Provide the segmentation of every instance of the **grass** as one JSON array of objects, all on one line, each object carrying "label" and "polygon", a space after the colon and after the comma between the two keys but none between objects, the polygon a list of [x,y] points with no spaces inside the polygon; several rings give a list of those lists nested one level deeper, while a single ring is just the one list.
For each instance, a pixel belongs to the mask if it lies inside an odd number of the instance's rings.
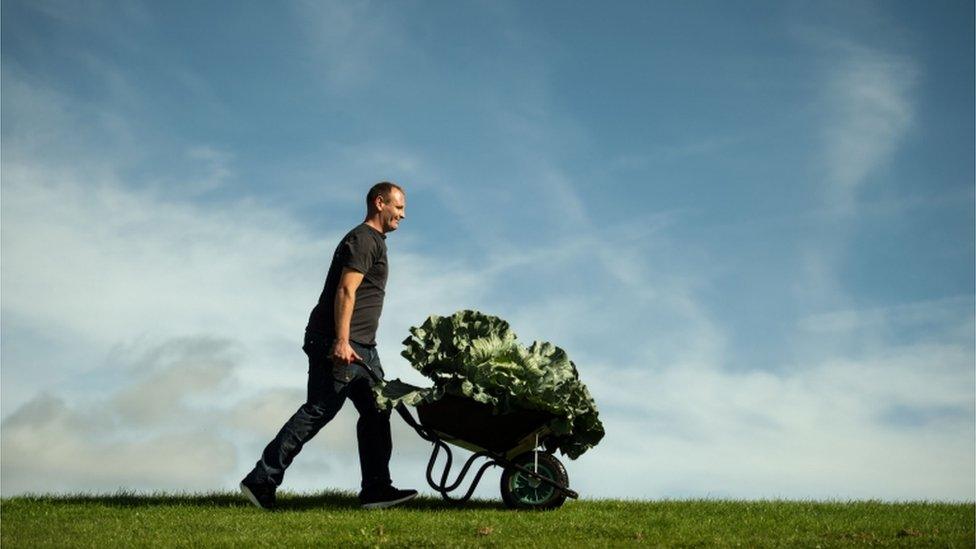
[{"label": "grass", "polygon": [[918,503],[680,500],[648,501],[592,500],[569,501],[560,509],[547,512],[512,512],[496,501],[477,500],[458,507],[433,498],[419,498],[399,508],[377,511],[361,511],[353,494],[326,492],[314,495],[279,494],[279,509],[269,513],[251,506],[239,494],[223,493],[203,495],[145,495],[121,493],[103,496],[27,496],[0,500],[0,543],[3,547],[216,546],[466,547],[475,546],[568,548],[635,545],[685,547],[716,546],[767,547],[913,546],[974,547],[976,510],[973,504]]}]

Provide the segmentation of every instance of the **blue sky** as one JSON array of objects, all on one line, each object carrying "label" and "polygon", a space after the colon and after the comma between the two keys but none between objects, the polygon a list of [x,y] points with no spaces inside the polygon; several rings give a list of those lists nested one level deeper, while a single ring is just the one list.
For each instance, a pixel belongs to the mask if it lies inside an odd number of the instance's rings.
[{"label": "blue sky", "polygon": [[[974,396],[974,12],[966,2],[611,2],[350,2],[120,3],[5,0],[2,4],[2,486],[4,495],[32,491],[231,488],[302,398],[305,372],[300,337],[337,238],[363,218],[363,195],[375,180],[395,180],[407,189],[407,219],[390,238],[391,284],[379,337],[381,357],[393,376],[424,383],[398,355],[408,328],[430,315],[472,307],[508,319],[522,340],[549,340],[567,349],[600,406],[609,434],[599,447],[568,466],[580,493],[609,497],[974,498]],[[292,490],[355,489],[354,412],[346,411],[298,458],[285,483]],[[393,471],[398,483],[420,486],[427,447],[400,425]]]}]

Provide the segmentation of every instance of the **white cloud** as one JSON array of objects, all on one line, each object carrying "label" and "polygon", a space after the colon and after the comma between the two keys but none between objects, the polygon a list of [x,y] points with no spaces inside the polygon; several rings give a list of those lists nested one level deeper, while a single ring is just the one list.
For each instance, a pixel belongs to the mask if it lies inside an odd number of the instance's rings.
[{"label": "white cloud", "polygon": [[[200,333],[238,334],[301,330],[301,314],[308,296],[313,294],[319,259],[311,250],[323,250],[328,245],[305,234],[294,222],[247,200],[211,212],[187,203],[173,203],[147,192],[125,190],[113,180],[86,180],[68,172],[50,171],[28,162],[8,158],[4,166],[3,235],[4,261],[3,270],[4,310],[30,322],[60,330],[68,330],[108,344],[150,333],[161,335]],[[281,303],[280,308],[268,310],[269,302]],[[305,277],[303,287],[294,283]]]},{"label": "white cloud", "polygon": [[2,421],[2,489],[5,495],[26,492],[71,492],[125,487],[135,489],[199,489],[212,483],[237,467],[236,449],[227,432],[212,420],[210,407],[189,404],[186,397],[194,394],[212,395],[230,376],[227,342],[196,338],[172,341],[157,349],[141,364],[147,371],[132,373],[133,383],[110,396],[98,395],[92,404],[72,404],[57,396],[41,393]]},{"label": "white cloud", "polygon": [[[71,399],[45,392],[35,396],[2,421],[2,489],[4,495],[31,492],[111,491],[120,488],[144,490],[207,490],[232,487],[258,458],[264,446],[304,401],[304,390],[242,387],[235,375],[243,359],[239,344],[202,337],[171,339],[128,358],[125,368],[117,372],[116,388],[106,388],[84,399]],[[355,490],[357,478],[342,463],[358,465],[355,416],[350,404],[309,445],[288,477],[291,490],[328,485]],[[400,424],[395,430],[400,464],[415,461],[428,446]]]},{"label": "white cloud", "polygon": [[[623,370],[610,362],[599,367],[592,363],[584,374],[597,401],[610,404],[604,415],[608,433],[606,441],[579,462],[581,489],[633,496],[683,496],[932,499],[971,500],[974,496],[974,458],[972,346],[963,340],[948,344],[921,343],[909,346],[893,346],[858,360],[836,358],[781,372],[726,372],[712,364],[693,362],[656,367],[651,362],[645,371]],[[895,409],[918,411],[921,420],[902,424],[890,414]],[[637,484],[626,475],[600,474],[609,470],[629,471],[643,479]]]}]

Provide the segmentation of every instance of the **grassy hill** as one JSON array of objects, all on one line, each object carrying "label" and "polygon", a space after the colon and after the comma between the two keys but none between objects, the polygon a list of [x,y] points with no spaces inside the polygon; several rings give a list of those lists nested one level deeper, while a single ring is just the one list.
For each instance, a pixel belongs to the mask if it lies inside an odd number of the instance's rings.
[{"label": "grassy hill", "polygon": [[976,512],[974,504],[850,502],[742,501],[693,500],[689,501],[640,501],[594,500],[569,501],[560,509],[548,512],[515,512],[504,509],[500,502],[482,500],[455,507],[438,499],[420,498],[394,510],[362,511],[351,494],[328,492],[315,495],[280,494],[278,511],[268,513],[252,506],[237,494],[179,495],[43,496],[8,498],[0,501],[0,543],[4,548],[58,546],[305,546],[376,547],[511,546],[515,547],[650,546],[834,547],[864,545],[974,547]]}]

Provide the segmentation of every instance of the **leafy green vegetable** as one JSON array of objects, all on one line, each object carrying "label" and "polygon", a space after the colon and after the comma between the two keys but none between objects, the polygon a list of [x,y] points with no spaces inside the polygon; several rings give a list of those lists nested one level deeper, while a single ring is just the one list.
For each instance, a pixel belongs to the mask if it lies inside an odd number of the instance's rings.
[{"label": "leafy green vegetable", "polygon": [[401,354],[420,372],[434,381],[434,388],[422,389],[394,380],[377,389],[379,403],[384,408],[402,402],[411,405],[436,401],[446,393],[462,396],[493,406],[497,413],[505,413],[514,409],[542,410],[556,416],[549,426],[553,433],[546,442],[547,447],[559,450],[573,459],[598,443],[605,433],[595,404],[585,385],[581,382],[575,365],[562,349],[547,342],[535,342],[527,348],[518,343],[508,323],[499,318],[468,309],[447,317],[432,315],[420,326],[410,328],[411,335],[403,342],[406,348]]}]

